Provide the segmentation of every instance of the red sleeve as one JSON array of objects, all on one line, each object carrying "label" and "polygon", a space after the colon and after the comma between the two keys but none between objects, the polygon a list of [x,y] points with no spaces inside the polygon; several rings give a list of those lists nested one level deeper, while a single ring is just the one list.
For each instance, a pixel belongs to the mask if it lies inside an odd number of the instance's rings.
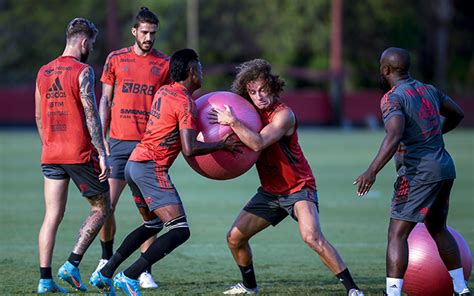
[{"label": "red sleeve", "polygon": [[178,108],[177,115],[178,116],[179,128],[180,130],[185,129],[196,129],[196,114],[195,110],[198,110],[194,101],[190,99],[188,99],[188,100],[180,102],[180,108]]},{"label": "red sleeve", "polygon": [[111,85],[114,85],[116,77],[115,76],[115,70],[113,60],[114,62],[113,55],[114,57],[113,51],[107,58],[104,66],[103,71],[101,78],[101,82],[104,83]]},{"label": "red sleeve", "polygon": [[167,66],[165,70],[165,75],[164,73],[165,77],[163,85],[164,83],[164,85],[172,83],[172,81],[170,75],[170,64],[168,60]]}]

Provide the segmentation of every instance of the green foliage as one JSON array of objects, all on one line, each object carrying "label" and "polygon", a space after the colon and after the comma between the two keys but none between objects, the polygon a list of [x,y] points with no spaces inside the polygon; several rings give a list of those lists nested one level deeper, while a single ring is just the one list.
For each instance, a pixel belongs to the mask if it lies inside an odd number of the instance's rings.
[{"label": "green foliage", "polygon": [[[329,44],[331,29],[331,0],[229,0],[199,0],[199,52],[205,69],[217,65],[228,65],[224,70],[205,72],[205,89],[228,89],[234,72],[233,66],[246,60],[259,57],[268,59],[282,75],[287,67],[300,67],[318,71],[327,71],[329,66]],[[433,81],[435,32],[436,22],[433,11],[435,4],[428,0],[413,1],[409,0],[355,0],[343,2],[343,50],[346,84],[349,90],[354,89],[378,87],[378,59],[383,49],[390,46],[404,47],[411,51],[413,61],[412,73],[421,80]],[[107,1],[89,0],[78,1],[68,0],[21,1],[5,0],[0,3],[0,45],[2,49],[0,60],[1,85],[32,83],[40,66],[61,54],[64,44],[64,32],[67,22],[74,17],[81,16],[89,18],[95,22],[101,33],[89,61],[100,70],[109,51],[106,41]],[[146,6],[159,15],[161,22],[156,47],[167,54],[187,46],[186,36],[187,0],[148,0],[138,1],[116,0],[119,31],[117,38],[120,47],[128,46],[134,42],[130,30],[136,13],[141,6]],[[467,93],[472,90],[473,64],[473,15],[469,5],[461,1],[453,1],[454,9],[453,21],[449,28],[448,92]],[[285,75],[289,88],[302,87],[320,87],[325,85],[319,81],[301,80]]]}]

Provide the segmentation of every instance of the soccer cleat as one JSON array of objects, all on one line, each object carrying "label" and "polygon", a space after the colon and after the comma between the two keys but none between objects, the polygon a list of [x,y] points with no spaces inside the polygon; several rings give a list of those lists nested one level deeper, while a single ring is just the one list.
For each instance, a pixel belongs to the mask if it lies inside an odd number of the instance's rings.
[{"label": "soccer cleat", "polygon": [[231,295],[246,294],[254,294],[258,293],[259,289],[258,286],[254,288],[249,288],[245,287],[242,283],[237,283],[236,285],[229,287],[231,288],[223,292],[223,294]]},{"label": "soccer cleat", "polygon": [[56,284],[53,279],[40,279],[39,281],[37,293],[41,294],[46,293],[66,293],[70,292],[68,290],[61,287]]},{"label": "soccer cleat", "polygon": [[470,296],[472,295],[470,290],[467,288],[463,289],[460,293],[454,293],[455,296]]},{"label": "soccer cleat", "polygon": [[113,280],[115,288],[122,290],[127,296],[139,296],[141,295],[139,289],[139,280],[137,280],[131,279],[124,275],[123,272],[121,272],[115,276]]},{"label": "soccer cleat", "polygon": [[92,275],[89,282],[91,285],[97,287],[103,293],[108,296],[115,296],[116,294],[113,286],[113,282],[111,278],[108,278],[104,276],[99,272],[101,271],[95,271]]},{"label": "soccer cleat", "polygon": [[362,290],[355,289],[351,289],[349,290],[347,295],[350,296],[364,296],[364,294]]},{"label": "soccer cleat", "polygon": [[157,283],[155,281],[151,273],[145,271],[145,272],[142,273],[139,278],[140,286],[141,288],[148,289],[155,289],[159,287]]},{"label": "soccer cleat", "polygon": [[68,261],[67,261],[59,268],[57,276],[71,285],[74,289],[82,291],[86,291],[87,289],[85,285],[82,282],[79,269],[73,265]]},{"label": "soccer cleat", "polygon": [[106,259],[100,259],[99,263],[94,272],[98,272],[99,271],[107,264],[108,260]]}]

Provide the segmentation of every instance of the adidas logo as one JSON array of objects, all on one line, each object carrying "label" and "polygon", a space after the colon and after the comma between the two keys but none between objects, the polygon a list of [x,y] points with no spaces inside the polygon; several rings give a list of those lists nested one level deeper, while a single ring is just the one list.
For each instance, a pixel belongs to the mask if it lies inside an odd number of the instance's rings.
[{"label": "adidas logo", "polygon": [[393,285],[389,287],[392,288],[397,289],[398,288],[396,284]]},{"label": "adidas logo", "polygon": [[66,97],[66,93],[64,92],[60,81],[58,77],[57,77],[54,81],[51,87],[51,88],[48,89],[48,94],[47,92],[46,97],[47,99],[54,98],[62,98]]}]

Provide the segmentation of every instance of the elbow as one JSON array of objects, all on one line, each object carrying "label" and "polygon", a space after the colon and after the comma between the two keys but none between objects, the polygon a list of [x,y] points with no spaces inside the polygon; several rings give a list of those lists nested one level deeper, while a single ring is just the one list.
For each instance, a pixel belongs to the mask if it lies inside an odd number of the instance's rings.
[{"label": "elbow", "polygon": [[392,146],[394,149],[398,149],[398,148],[400,144],[402,139],[402,135],[399,135],[395,136],[392,140]]},{"label": "elbow", "polygon": [[253,145],[250,147],[249,148],[255,152],[260,152],[265,149],[264,145],[260,144],[255,144],[257,145]]},{"label": "elbow", "polygon": [[40,124],[41,122],[41,114],[37,113],[35,113],[35,119],[37,124]]},{"label": "elbow", "polygon": [[195,154],[194,150],[189,147],[184,147],[183,145],[182,150],[182,154],[186,157],[191,157],[195,155]]}]

